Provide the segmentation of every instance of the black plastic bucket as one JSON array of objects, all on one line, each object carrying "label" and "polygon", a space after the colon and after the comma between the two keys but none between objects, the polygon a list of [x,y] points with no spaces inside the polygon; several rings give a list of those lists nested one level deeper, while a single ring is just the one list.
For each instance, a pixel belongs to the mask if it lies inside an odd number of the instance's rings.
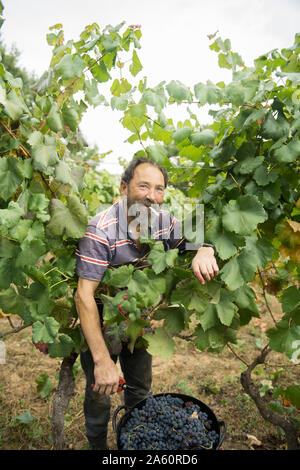
[{"label": "black plastic bucket", "polygon": [[[170,396],[182,399],[185,402],[192,402],[200,407],[200,411],[206,413],[209,419],[212,423],[211,430],[215,431],[219,438],[213,445],[211,450],[218,450],[221,446],[225,436],[226,432],[226,425],[224,421],[219,421],[216,417],[213,411],[204,403],[194,397],[182,394],[174,393],[160,393],[162,394],[151,395],[154,397],[166,396]],[[126,410],[126,407],[124,405],[117,407],[113,415],[112,420],[112,424],[116,439],[117,447],[118,450],[123,450],[120,442],[120,438],[122,431],[122,429],[130,418],[134,408],[141,409],[145,405],[147,398],[138,403],[133,407]],[[117,418],[119,413],[122,409],[126,411],[117,423]]]}]

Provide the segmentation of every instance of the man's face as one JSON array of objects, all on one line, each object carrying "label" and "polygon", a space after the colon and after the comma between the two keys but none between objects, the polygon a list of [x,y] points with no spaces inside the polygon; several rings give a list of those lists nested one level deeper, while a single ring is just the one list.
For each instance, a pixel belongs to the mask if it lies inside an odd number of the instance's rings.
[{"label": "man's face", "polygon": [[143,163],[136,167],[133,177],[127,185],[124,181],[121,184],[121,195],[127,197],[127,201],[128,219],[135,219],[137,226],[146,224],[149,228],[151,224],[150,206],[159,206],[163,203],[165,184],[162,172],[156,167],[147,163]]},{"label": "man's face", "polygon": [[134,170],[134,175],[129,184],[122,182],[121,187],[121,192],[122,196],[127,196],[127,204],[128,208],[133,204],[140,203],[148,207],[156,204],[160,205],[163,203],[165,186],[163,174],[157,167],[147,163],[142,163]]}]

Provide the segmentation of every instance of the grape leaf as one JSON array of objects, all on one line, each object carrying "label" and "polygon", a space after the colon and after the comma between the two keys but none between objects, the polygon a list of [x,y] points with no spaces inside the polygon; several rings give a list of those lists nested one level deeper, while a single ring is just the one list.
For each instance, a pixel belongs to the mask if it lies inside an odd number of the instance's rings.
[{"label": "grape leaf", "polygon": [[214,131],[210,129],[204,129],[204,130],[190,135],[190,140],[192,144],[196,147],[198,147],[202,145],[212,145],[214,142],[216,136]]},{"label": "grape leaf", "polygon": [[134,271],[134,266],[132,265],[127,265],[129,266],[123,265],[125,266],[121,266],[114,270],[108,269],[106,271],[103,278],[103,282],[109,285],[121,288],[122,287],[127,287],[129,284],[132,277],[133,269]]},{"label": "grape leaf", "polygon": [[35,381],[37,385],[37,391],[40,395],[43,398],[47,398],[45,397],[49,396],[52,391],[52,382],[48,374],[44,373],[42,374],[40,374]]},{"label": "grape leaf", "polygon": [[0,197],[6,201],[7,201],[16,190],[21,182],[21,178],[17,171],[17,163],[18,163],[17,159],[10,155],[11,156],[0,158]]},{"label": "grape leaf", "polygon": [[183,84],[179,81],[175,80],[172,80],[167,86],[166,84],[166,88],[170,96],[176,100],[180,101],[185,100],[190,100],[191,98],[191,93],[189,89]]},{"label": "grape leaf", "polygon": [[298,359],[294,357],[296,352],[300,353],[300,347],[299,349],[300,341],[300,326],[292,324],[291,328],[287,327],[281,327],[278,324],[277,327],[269,329],[266,333],[269,338],[269,342],[270,348],[275,351],[284,353],[291,359]]},{"label": "grape leaf", "polygon": [[274,157],[281,163],[289,163],[295,161],[296,161],[300,154],[300,144],[299,140],[294,139],[296,140],[291,140],[288,144],[284,144],[279,148],[277,148],[274,152]]},{"label": "grape leaf", "polygon": [[152,248],[149,254],[147,260],[152,264],[152,268],[156,274],[160,273],[167,267],[173,267],[175,262],[178,255],[178,249],[169,250],[165,252],[164,247],[162,242],[157,242]]},{"label": "grape leaf", "polygon": [[53,343],[56,337],[60,327],[59,323],[52,317],[46,317],[44,323],[40,321],[34,322],[32,326],[32,339],[34,343],[38,343],[40,340],[44,343]]},{"label": "grape leaf", "polygon": [[55,65],[54,70],[65,80],[72,79],[70,78],[80,77],[85,67],[85,63],[83,59],[77,54],[73,55],[69,54],[65,54],[59,62]]},{"label": "grape leaf", "polygon": [[239,196],[236,200],[232,200],[223,208],[222,215],[222,221],[225,229],[230,232],[234,232],[241,235],[250,235],[257,226],[260,223],[264,222],[268,217],[262,205],[256,196],[251,195]]},{"label": "grape leaf", "polygon": [[133,76],[135,76],[141,71],[143,67],[135,50],[134,48],[132,58],[132,62],[129,68],[130,71]]},{"label": "grape leaf", "polygon": [[66,206],[60,199],[52,199],[50,202],[50,209],[51,219],[48,225],[48,229],[55,235],[66,235],[67,237],[80,238],[84,235],[88,219],[87,212],[85,208],[77,196],[70,196],[66,197]]},{"label": "grape leaf", "polygon": [[151,355],[160,357],[163,359],[167,359],[171,358],[174,352],[175,348],[175,344],[173,339],[167,334],[166,330],[162,327],[158,327],[153,334],[146,334],[142,337],[147,341],[148,345],[147,350]]},{"label": "grape leaf", "polygon": [[58,357],[68,357],[71,353],[74,348],[74,343],[72,339],[69,335],[64,334],[60,334],[58,337],[58,341],[56,340],[52,341],[50,345],[48,350],[49,356],[53,358]]},{"label": "grape leaf", "polygon": [[186,310],[183,306],[170,306],[166,308],[160,308],[155,311],[154,320],[160,320],[165,319],[165,327],[167,331],[171,334],[175,334],[187,328],[188,328],[188,318]]},{"label": "grape leaf", "polygon": [[56,145],[52,144],[40,144],[32,147],[32,151],[33,165],[34,169],[46,173],[50,166],[55,165],[59,161],[56,149]]}]

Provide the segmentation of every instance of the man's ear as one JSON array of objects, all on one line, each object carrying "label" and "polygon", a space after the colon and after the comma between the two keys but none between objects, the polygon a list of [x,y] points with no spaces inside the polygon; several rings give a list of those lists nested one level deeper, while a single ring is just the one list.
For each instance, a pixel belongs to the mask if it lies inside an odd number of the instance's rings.
[{"label": "man's ear", "polygon": [[120,191],[122,196],[126,196],[127,194],[127,184],[126,182],[122,180],[120,184]]}]

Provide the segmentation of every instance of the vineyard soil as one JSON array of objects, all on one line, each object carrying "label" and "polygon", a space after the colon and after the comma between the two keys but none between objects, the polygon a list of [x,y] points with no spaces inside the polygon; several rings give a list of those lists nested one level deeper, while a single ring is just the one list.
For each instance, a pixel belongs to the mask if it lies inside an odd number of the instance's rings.
[{"label": "vineyard soil", "polygon": [[[239,340],[234,349],[236,356],[226,347],[220,355],[195,351],[187,340],[176,338],[177,350],[172,359],[164,360],[154,356],[153,365],[153,393],[176,392],[194,396],[207,404],[214,412],[219,420],[224,420],[228,428],[221,450],[277,450],[286,448],[279,430],[262,419],[254,403],[243,391],[239,378],[244,366],[237,356],[250,359],[259,354],[259,345],[264,343],[264,330],[271,325],[268,314],[264,313],[261,319],[252,319],[251,323],[239,333]],[[0,449],[19,450],[35,449],[44,450],[53,449],[50,420],[52,411],[52,399],[57,384],[60,361],[39,352],[31,342],[31,326],[6,338],[6,364],[0,365],[0,407],[2,411],[0,419]],[[65,429],[68,448],[74,450],[87,450],[88,447],[84,432],[83,397],[85,381],[78,359],[74,367],[76,378],[75,392],[70,402],[65,418]],[[296,367],[273,351],[268,357],[266,366],[257,369],[252,378],[262,386],[271,383],[270,378],[272,373],[279,370],[281,364],[286,368],[280,376],[282,383],[296,380]],[[42,374],[47,374],[52,382],[52,391],[44,398],[38,393],[36,379]],[[109,449],[116,449],[116,442],[110,422],[109,429]],[[11,328],[6,318],[0,318],[0,331],[4,332]],[[122,396],[119,394],[112,397],[112,410],[121,404]],[[280,314],[278,305],[274,297],[270,297],[273,314]],[[16,328],[19,323],[19,317],[13,315],[10,320]],[[25,412],[30,419],[23,419]]]}]

